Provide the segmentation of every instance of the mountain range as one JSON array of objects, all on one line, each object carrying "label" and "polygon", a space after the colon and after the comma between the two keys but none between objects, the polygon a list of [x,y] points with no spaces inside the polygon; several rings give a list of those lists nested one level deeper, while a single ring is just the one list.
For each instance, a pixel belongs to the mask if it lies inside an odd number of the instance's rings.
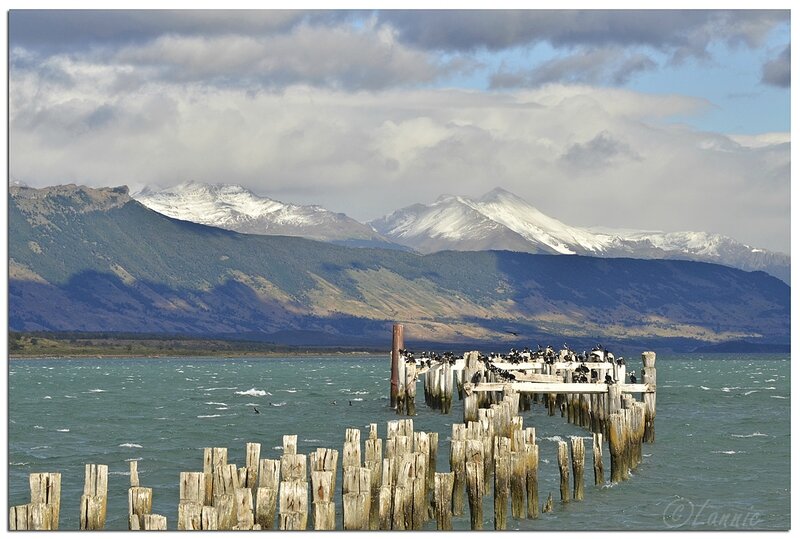
[{"label": "mountain range", "polygon": [[250,234],[285,235],[304,237],[311,239],[358,247],[404,248],[385,239],[371,227],[361,223],[341,213],[337,213],[316,205],[303,205],[289,204],[265,197],[261,197],[238,185],[208,184],[188,181],[163,190],[144,189],[132,195],[141,203],[157,212],[174,218]]},{"label": "mountain range", "polygon": [[142,204],[166,216],[250,234],[289,235],[350,246],[410,249],[425,254],[446,250],[468,251],[503,250],[541,254],[582,255],[608,258],[619,257],[695,260],[722,264],[748,271],[762,270],[790,283],[790,256],[752,247],[725,236],[704,232],[668,232],[574,227],[544,214],[525,200],[501,188],[496,188],[477,200],[461,196],[444,195],[431,204],[416,204],[398,210],[382,218],[363,224],[341,213],[332,212],[321,207],[290,204],[259,196],[238,185],[210,185],[189,181],[164,190],[146,189],[132,195]]},{"label": "mountain range", "polygon": [[502,344],[523,339],[528,344],[567,341],[577,346],[611,341],[687,349],[702,344],[745,339],[756,342],[787,343],[789,339],[789,285],[763,272],[746,272],[721,265],[689,261],[542,255],[505,251],[415,253],[388,249],[347,247],[295,237],[239,233],[165,216],[132,199],[126,187],[94,189],[70,185],[41,188],[11,187],[9,191],[9,328],[15,330],[131,332],[256,338],[278,343],[326,344],[386,344],[392,321],[405,323],[408,342]]},{"label": "mountain range", "polygon": [[534,253],[607,257],[626,257],[650,259],[679,259],[705,261],[726,265],[749,271],[763,270],[789,283],[790,275],[790,256],[752,247],[722,235],[703,232],[664,232],[573,227],[544,214],[523,199],[501,188],[496,188],[477,200],[459,196],[444,195],[430,205],[416,204],[396,211],[369,224],[387,238],[425,253],[451,249],[468,251],[490,249],[519,251]]}]

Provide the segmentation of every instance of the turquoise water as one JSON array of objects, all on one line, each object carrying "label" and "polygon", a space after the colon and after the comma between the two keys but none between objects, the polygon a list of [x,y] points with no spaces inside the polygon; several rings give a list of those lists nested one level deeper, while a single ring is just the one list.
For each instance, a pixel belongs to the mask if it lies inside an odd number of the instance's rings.
[{"label": "turquoise water", "polygon": [[[298,451],[308,453],[319,447],[342,448],[346,427],[359,427],[365,439],[369,423],[378,423],[379,435],[385,438],[387,421],[398,418],[388,407],[388,358],[376,357],[245,358],[105,359],[14,360],[9,363],[8,498],[10,506],[29,502],[28,473],[62,472],[61,529],[76,529],[85,463],[108,464],[110,473],[107,529],[126,529],[128,461],[137,459],[141,486],[154,487],[153,512],[167,515],[169,529],[175,529],[180,471],[202,471],[202,447],[229,447],[229,461],[243,466],[245,442],[261,442],[261,458],[279,458],[283,434],[298,434]],[[522,413],[525,426],[536,426],[540,449],[540,500],[552,492],[556,501],[554,511],[535,520],[508,521],[510,530],[710,529],[788,529],[790,525],[790,363],[788,354],[758,355],[659,355],[656,432],[656,444],[643,446],[644,460],[628,482],[595,488],[589,465],[584,502],[558,503],[557,439],[589,434],[558,416],[548,417],[542,405]],[[426,407],[420,386],[414,429],[440,432],[437,470],[448,471],[450,425],[462,417],[462,402],[455,401],[451,415],[443,415]],[[485,529],[492,529],[492,503],[490,497],[484,499]],[[455,529],[470,529],[468,513],[453,520]],[[337,499],[337,519],[341,526],[341,504]],[[610,469],[606,447],[606,476]]]}]

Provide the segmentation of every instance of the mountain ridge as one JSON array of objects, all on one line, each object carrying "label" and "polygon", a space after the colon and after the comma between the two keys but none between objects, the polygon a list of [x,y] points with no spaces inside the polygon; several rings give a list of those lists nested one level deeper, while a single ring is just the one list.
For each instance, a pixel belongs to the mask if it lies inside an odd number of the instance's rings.
[{"label": "mountain ridge", "polygon": [[741,339],[789,342],[789,286],[762,272],[746,272],[719,265],[688,261],[536,255],[509,251],[442,252],[426,255],[377,248],[353,249],[291,236],[250,235],[166,217],[131,198],[126,190],[63,186],[49,189],[11,188],[9,195],[9,326],[11,330],[156,332],[190,334],[259,334],[270,340],[327,338],[331,342],[384,342],[392,322],[406,323],[409,340],[436,342],[507,342],[509,329],[534,339],[552,335],[567,339],[595,340],[597,336],[620,341],[710,343]]},{"label": "mountain ridge", "polygon": [[[523,199],[504,189],[497,187],[476,200],[461,196],[450,195],[440,197],[431,204],[414,204],[368,223],[385,237],[424,253],[440,250],[480,250],[490,243],[494,248],[536,253],[606,257],[629,257],[649,259],[688,259],[722,264],[748,271],[763,270],[781,279],[788,284],[790,280],[790,256],[751,247],[723,235],[701,232],[668,232],[619,229],[573,227],[543,213]],[[473,213],[460,212],[460,219],[453,218],[460,207],[469,208]],[[481,234],[471,238],[469,230],[480,230]],[[467,233],[455,234],[451,232],[457,227]]]}]

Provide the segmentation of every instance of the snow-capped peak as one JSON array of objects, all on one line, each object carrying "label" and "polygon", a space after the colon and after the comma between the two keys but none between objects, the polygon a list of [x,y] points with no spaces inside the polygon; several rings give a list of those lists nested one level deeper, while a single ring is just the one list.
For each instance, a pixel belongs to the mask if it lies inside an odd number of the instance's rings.
[{"label": "snow-capped peak", "polygon": [[242,186],[227,184],[208,184],[188,180],[174,186],[159,190],[145,188],[132,197],[153,210],[171,217],[246,233],[301,236],[325,241],[372,240],[384,241],[371,228],[343,215],[315,205],[297,205],[259,196]]}]

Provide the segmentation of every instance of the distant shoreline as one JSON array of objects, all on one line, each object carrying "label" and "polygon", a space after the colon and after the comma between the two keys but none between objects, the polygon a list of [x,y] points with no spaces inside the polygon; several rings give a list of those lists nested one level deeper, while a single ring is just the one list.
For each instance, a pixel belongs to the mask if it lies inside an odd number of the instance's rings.
[{"label": "distant shoreline", "polygon": [[194,359],[201,358],[227,358],[231,359],[248,358],[268,358],[293,357],[325,357],[372,356],[384,353],[389,354],[388,350],[384,352],[374,351],[348,351],[336,352],[328,351],[316,352],[312,351],[304,352],[263,352],[219,353],[215,354],[205,352],[152,355],[130,354],[95,354],[91,353],[81,354],[46,355],[42,354],[26,355],[9,355],[9,361],[28,360],[89,359],[171,359],[190,358]]}]

